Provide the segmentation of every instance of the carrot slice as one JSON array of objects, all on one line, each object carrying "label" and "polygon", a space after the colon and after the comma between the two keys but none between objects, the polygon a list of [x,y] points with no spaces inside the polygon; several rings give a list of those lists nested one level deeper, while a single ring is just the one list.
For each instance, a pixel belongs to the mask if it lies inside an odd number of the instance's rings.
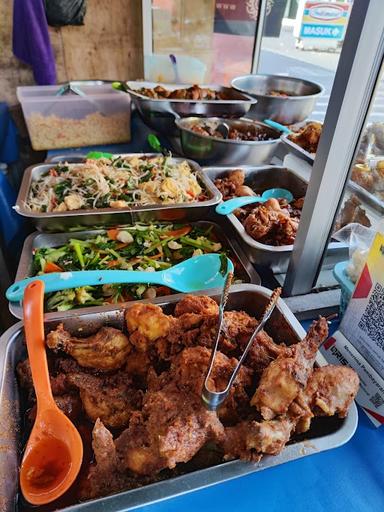
[{"label": "carrot slice", "polygon": [[113,228],[108,230],[107,229],[107,234],[110,239],[113,240],[117,240],[117,237],[119,230],[115,228]]},{"label": "carrot slice", "polygon": [[58,265],[53,262],[46,262],[45,266],[44,267],[44,273],[50,273],[59,272],[63,272],[63,269]]},{"label": "carrot slice", "polygon": [[187,225],[187,226],[184,227],[176,230],[170,231],[164,234],[164,236],[169,237],[180,237],[189,234],[192,229],[192,227]]},{"label": "carrot slice", "polygon": [[118,260],[112,260],[107,263],[107,267],[110,268],[114,267],[120,264],[120,261]]}]

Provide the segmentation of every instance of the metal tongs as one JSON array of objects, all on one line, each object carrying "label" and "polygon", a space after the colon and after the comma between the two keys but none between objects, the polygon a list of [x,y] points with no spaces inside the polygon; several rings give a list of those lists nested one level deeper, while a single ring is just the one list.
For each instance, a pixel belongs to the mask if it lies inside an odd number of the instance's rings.
[{"label": "metal tongs", "polygon": [[209,380],[214,367],[215,359],[222,330],[224,321],[224,312],[227,302],[230,288],[233,277],[233,273],[229,272],[227,276],[221,297],[219,308],[219,324],[216,339],[213,347],[208,371],[204,383],[202,394],[202,398],[204,403],[209,410],[216,410],[224,401],[228,395],[231,387],[257,335],[261,330],[269,319],[276,305],[278,299],[281,293],[281,288],[276,288],[273,292],[264,312],[263,316],[248,342],[239,360],[230,377],[226,388],[222,391],[217,392],[209,389]]}]

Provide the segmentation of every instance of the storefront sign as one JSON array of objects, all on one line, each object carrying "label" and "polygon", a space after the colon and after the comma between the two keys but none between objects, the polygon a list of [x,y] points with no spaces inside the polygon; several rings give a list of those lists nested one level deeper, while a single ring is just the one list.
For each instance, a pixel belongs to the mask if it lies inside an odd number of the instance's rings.
[{"label": "storefront sign", "polygon": [[343,40],[349,16],[350,4],[346,3],[334,3],[311,1],[305,1],[304,8],[301,24],[300,33],[300,38],[323,38],[337,40]]}]

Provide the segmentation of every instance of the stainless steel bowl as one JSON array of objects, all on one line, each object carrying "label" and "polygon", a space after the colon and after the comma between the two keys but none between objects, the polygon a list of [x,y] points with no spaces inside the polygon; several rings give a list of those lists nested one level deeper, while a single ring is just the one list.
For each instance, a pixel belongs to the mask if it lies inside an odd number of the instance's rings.
[{"label": "stainless steel bowl", "polygon": [[192,116],[238,118],[242,117],[250,110],[251,106],[256,104],[257,100],[247,95],[232,88],[215,85],[201,85],[201,87],[208,88],[225,93],[228,99],[220,100],[152,99],[137,92],[141,87],[152,88],[160,85],[170,90],[173,90],[192,86],[189,84],[171,84],[142,81],[129,81],[125,83],[130,90],[129,93],[133,102],[144,122],[151,128],[167,136],[177,135],[178,131],[175,123],[175,119]]},{"label": "stainless steel bowl", "polygon": [[[297,78],[274,75],[254,75],[250,74],[234,78],[231,83],[232,87],[240,91],[250,95],[258,100],[257,104],[253,105],[247,116],[258,120],[271,119],[285,125],[300,122],[307,118],[312,112],[315,104],[318,98],[322,93],[323,87],[316,83]],[[269,93],[273,90],[295,95],[286,97],[276,96],[271,96]]]},{"label": "stainless steel bowl", "polygon": [[[280,132],[260,122],[244,118],[238,119],[227,119],[215,117],[205,118],[191,117],[177,120],[176,124],[180,130],[180,136],[181,148],[184,155],[195,160],[204,165],[224,163],[228,165],[249,164],[255,165],[269,163],[274,154],[280,139]],[[241,130],[246,128],[257,129],[261,128],[273,139],[264,141],[246,141],[218,138],[211,136],[199,134],[193,131],[192,127],[198,125],[208,124],[214,128],[224,121],[229,128],[237,128]]]}]

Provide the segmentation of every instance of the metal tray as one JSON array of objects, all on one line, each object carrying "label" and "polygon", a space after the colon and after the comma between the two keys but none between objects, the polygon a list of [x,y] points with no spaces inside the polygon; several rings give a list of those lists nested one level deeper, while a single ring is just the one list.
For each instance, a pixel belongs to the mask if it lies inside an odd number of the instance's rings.
[{"label": "metal tray", "polygon": [[251,106],[257,103],[257,100],[244,93],[238,91],[230,87],[225,87],[215,84],[201,85],[201,87],[223,92],[227,93],[228,99],[224,100],[198,100],[176,99],[153,99],[138,93],[137,90],[143,87],[149,88],[153,88],[159,85],[163,86],[167,89],[172,90],[191,87],[191,84],[171,84],[155,82],[141,81],[128,81],[126,84],[130,90],[129,93],[133,102],[144,122],[150,127],[166,135],[176,135],[178,131],[174,121],[178,118],[183,117],[195,116],[210,117],[229,117],[238,118],[242,117],[250,110]]},{"label": "metal tray", "polygon": [[[202,165],[217,165],[221,164],[230,165],[237,165],[240,161],[243,165],[247,164],[256,165],[269,164],[273,156],[280,141],[280,132],[263,123],[245,118],[235,119],[229,119],[213,117],[209,118],[190,117],[176,120],[176,123],[180,130],[180,137],[182,152],[186,157],[191,158],[197,161]],[[270,140],[252,141],[223,139],[194,132],[192,127],[205,124],[216,125],[224,123],[230,128],[246,129],[248,127],[252,129],[263,129],[271,138]]]},{"label": "metal tray", "polygon": [[288,134],[282,134],[280,137],[281,141],[288,150],[291,153],[302,159],[312,165],[313,165],[315,157],[315,153],[310,153],[306,151],[300,146],[292,141],[288,138]]},{"label": "metal tray", "polygon": [[[230,170],[235,168],[244,170],[245,176],[245,184],[251,187],[254,191],[262,193],[266,189],[278,187],[287,189],[291,191],[295,198],[304,197],[307,189],[307,182],[292,170],[278,166],[265,166],[261,167],[243,166],[226,166],[224,167],[205,167],[203,170],[213,182],[217,178],[224,176]],[[233,213],[227,217],[235,229],[238,236],[241,241],[241,246],[251,262],[261,266],[269,267],[276,273],[286,272],[294,245],[276,246],[263,244],[255,240],[247,234],[243,225]],[[348,247],[340,242],[331,242],[328,247],[328,251],[325,264],[327,268],[332,268],[334,264],[343,259],[348,258]]]},{"label": "metal tray", "polygon": [[[60,233],[54,234],[35,232],[28,236],[24,243],[15,279],[15,282],[32,276],[32,258],[33,250],[42,247],[56,247],[65,243],[75,235],[72,233]],[[258,274],[235,239],[230,239],[219,225],[215,223],[206,221],[199,221],[191,225],[214,226],[213,231],[225,248],[229,248],[231,253],[235,255],[241,267],[237,275],[242,281],[260,285],[261,280]],[[63,312],[55,312],[47,313],[47,318],[61,316],[65,318],[71,317],[79,311],[90,313],[94,313],[114,309],[116,305],[106,305],[83,308],[78,308]],[[75,237],[79,239],[85,239],[105,232],[105,230],[89,230],[87,231],[76,232]],[[17,318],[23,318],[23,310],[19,303],[10,302],[9,305],[10,312]]]},{"label": "metal tray", "polygon": [[[316,428],[306,434],[306,439],[290,443],[279,456],[265,456],[258,464],[235,461],[228,462],[125,492],[60,509],[67,512],[122,512],[180,495],[303,457],[341,446],[353,436],[357,426],[357,410],[355,404],[351,405],[347,419],[319,417]],[[0,416],[1,420],[0,441],[0,494],[2,498],[2,512],[15,512],[18,489],[18,463],[20,459],[21,422],[20,413],[19,393],[14,371],[16,365],[25,355],[25,349],[22,323],[20,322],[6,331],[0,339]],[[260,316],[272,292],[260,286],[245,284],[232,286],[227,309],[246,310],[249,314]],[[305,332],[283,301],[280,299],[266,330],[279,342],[296,342],[303,338]],[[115,307],[115,310],[99,314],[79,314],[64,320],[65,328],[74,333],[80,328],[84,336],[107,323],[121,328],[123,324],[123,309]],[[163,305],[166,312],[171,313],[175,305],[182,296],[177,294],[167,301],[156,299],[152,302]],[[54,329],[59,321],[46,321],[47,330]],[[319,353],[316,360],[319,365],[326,364],[324,359]],[[220,300],[217,291],[209,294],[216,299]]]},{"label": "metal tray", "polygon": [[[209,196],[208,200],[192,203],[185,203],[161,205],[150,205],[130,207],[118,209],[109,208],[97,209],[88,209],[60,212],[32,212],[26,206],[31,183],[52,167],[52,164],[43,164],[31,166],[25,171],[16,203],[15,209],[20,215],[30,218],[38,230],[52,232],[64,232],[70,230],[79,230],[85,227],[106,226],[120,224],[132,224],[136,222],[169,221],[192,221],[207,217],[212,207],[219,203],[221,199],[221,194],[206,177],[197,163],[184,158],[172,158],[176,162],[187,161],[195,171],[202,186]],[[120,156],[155,156],[155,153],[131,153]]]}]

